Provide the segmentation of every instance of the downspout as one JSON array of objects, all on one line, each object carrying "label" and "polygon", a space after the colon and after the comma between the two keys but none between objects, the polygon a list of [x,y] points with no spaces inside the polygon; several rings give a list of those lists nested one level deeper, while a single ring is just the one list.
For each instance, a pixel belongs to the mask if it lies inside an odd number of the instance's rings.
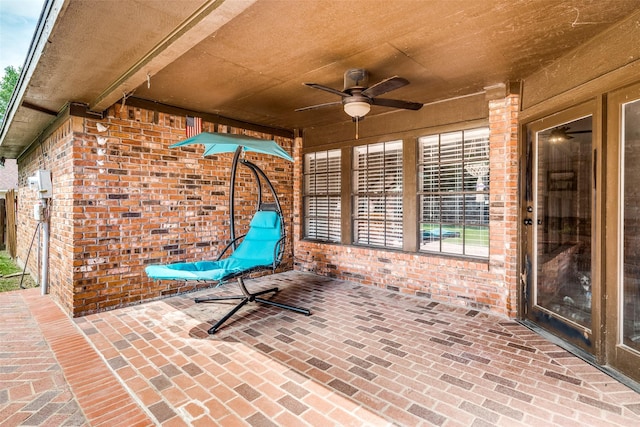
[{"label": "downspout", "polygon": [[40,253],[41,281],[40,286],[42,295],[48,294],[49,274],[49,246],[50,234],[49,213],[50,201],[52,197],[52,192],[51,173],[47,170],[38,170],[34,175],[28,178],[28,184],[30,188],[35,189],[38,193],[39,199],[34,208],[34,218],[42,228],[42,248]]},{"label": "downspout", "polygon": [[44,214],[42,224],[42,237],[41,270],[41,295],[45,295],[48,294],[49,289],[49,242],[50,238],[49,215],[49,198],[44,198],[42,199]]}]

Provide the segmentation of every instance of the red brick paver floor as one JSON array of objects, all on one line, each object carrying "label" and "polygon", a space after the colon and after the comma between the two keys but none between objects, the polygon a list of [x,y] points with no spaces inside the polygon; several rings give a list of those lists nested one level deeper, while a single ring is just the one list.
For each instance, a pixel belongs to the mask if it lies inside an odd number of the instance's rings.
[{"label": "red brick paver floor", "polygon": [[[30,291],[20,291],[29,310],[37,312],[46,300],[59,317],[58,330],[64,322],[80,339],[67,351],[49,337],[43,313],[34,316],[44,335],[43,352],[53,352],[69,385],[61,384],[59,388],[73,392],[69,399],[84,410],[80,425],[130,425],[121,420],[134,420],[139,425],[192,426],[393,426],[439,425],[444,426],[640,426],[640,395],[512,320],[476,311],[304,273],[291,272],[248,281],[250,287],[259,288],[276,285],[282,290],[273,298],[312,309],[311,317],[250,303],[212,336],[205,334],[210,322],[228,310],[229,304],[193,304],[193,297],[236,290],[233,282],[223,289],[202,291],[71,320],[65,317],[51,301]],[[13,397],[1,398],[3,419],[17,412]],[[78,379],[79,371],[86,371],[99,380]],[[3,341],[10,334],[3,322],[0,331]],[[100,399],[88,399],[92,392],[102,392]],[[5,296],[0,295],[4,318]],[[3,355],[2,367],[11,366]]]},{"label": "red brick paver floor", "polygon": [[0,337],[2,344],[0,348],[0,371],[2,375],[2,384],[0,388],[0,426],[125,426],[142,426],[153,425],[153,421],[137,403],[93,348],[80,330],[49,297],[39,296],[39,288],[0,294]]},{"label": "red brick paver floor", "polygon": [[33,290],[0,294],[0,426],[30,425],[34,426],[46,423],[51,426],[70,425],[82,425],[86,424],[84,415],[65,380],[62,370],[53,352],[44,338],[37,322],[28,309],[24,297],[40,290]]}]

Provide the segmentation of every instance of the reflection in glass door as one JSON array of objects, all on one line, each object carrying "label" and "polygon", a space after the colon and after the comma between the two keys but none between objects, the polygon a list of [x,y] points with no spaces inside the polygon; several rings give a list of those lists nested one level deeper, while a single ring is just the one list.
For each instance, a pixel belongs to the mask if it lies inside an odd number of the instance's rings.
[{"label": "reflection in glass door", "polygon": [[593,353],[592,342],[592,214],[593,210],[592,117],[588,116],[576,120],[536,130],[533,151],[533,203],[529,225],[532,237],[530,250],[533,254],[532,294],[528,296],[530,305],[528,312],[530,319],[546,329],[585,350]]}]

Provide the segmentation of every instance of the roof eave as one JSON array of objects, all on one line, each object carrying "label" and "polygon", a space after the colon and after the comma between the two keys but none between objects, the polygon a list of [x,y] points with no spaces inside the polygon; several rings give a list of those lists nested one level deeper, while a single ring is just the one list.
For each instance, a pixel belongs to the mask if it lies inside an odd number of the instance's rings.
[{"label": "roof eave", "polygon": [[24,108],[23,101],[30,82],[51,33],[61,13],[66,7],[70,0],[45,0],[42,11],[39,18],[19,79],[8,104],[4,119],[0,125],[0,155],[9,158],[16,158],[33,141],[21,141],[16,145],[8,146],[6,139],[10,132],[16,115],[20,109]]}]

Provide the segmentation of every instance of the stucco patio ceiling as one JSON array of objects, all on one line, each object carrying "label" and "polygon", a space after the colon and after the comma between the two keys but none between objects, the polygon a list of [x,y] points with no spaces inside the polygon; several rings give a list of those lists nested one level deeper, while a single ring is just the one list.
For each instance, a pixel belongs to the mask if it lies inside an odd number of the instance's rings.
[{"label": "stucco patio ceiling", "polygon": [[[341,89],[344,70],[359,67],[369,69],[371,83],[398,74],[412,83],[387,96],[425,103],[482,92],[484,88],[509,81],[522,80],[637,10],[638,0],[563,1],[551,0],[404,0],[400,1],[376,0],[262,0],[100,1],[50,0],[25,67],[26,71],[1,135],[0,155],[17,157],[69,101],[86,103],[92,111],[101,112],[127,94],[165,104],[283,129],[302,129],[350,120],[339,106],[297,113],[296,108],[337,100],[330,94],[303,86],[306,81]],[[415,114],[374,106],[367,120],[378,114]]]}]

